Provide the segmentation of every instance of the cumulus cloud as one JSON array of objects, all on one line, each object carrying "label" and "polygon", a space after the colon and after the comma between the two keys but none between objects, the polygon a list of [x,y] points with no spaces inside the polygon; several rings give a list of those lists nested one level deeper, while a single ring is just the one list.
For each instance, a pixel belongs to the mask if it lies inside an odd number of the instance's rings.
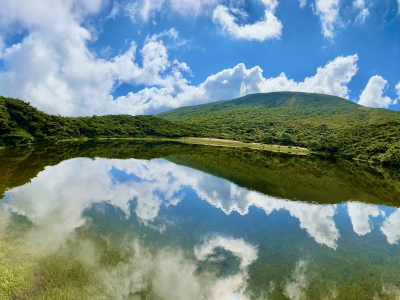
[{"label": "cumulus cloud", "polygon": [[315,12],[319,17],[321,21],[322,27],[322,32],[325,37],[329,38],[333,38],[334,34],[335,26],[340,22],[339,13],[339,0],[315,0]]},{"label": "cumulus cloud", "polygon": [[273,13],[279,1],[273,0],[259,0],[265,7],[264,18],[260,21],[251,24],[239,25],[233,13],[242,17],[248,16],[246,12],[238,7],[243,1],[231,1],[213,0],[142,0],[140,1],[130,1],[123,5],[115,5],[110,15],[112,17],[121,12],[127,14],[134,22],[141,20],[148,22],[152,17],[156,13],[166,10],[186,16],[197,16],[202,14],[211,15],[214,22],[221,27],[223,31],[234,38],[241,39],[264,41],[268,39],[279,38],[282,30],[282,24]]},{"label": "cumulus cloud", "polygon": [[397,209],[397,210],[385,219],[381,228],[380,229],[381,231],[387,238],[388,243],[393,244],[397,244],[400,238],[400,209]]},{"label": "cumulus cloud", "polygon": [[102,59],[88,49],[88,45],[93,39],[93,33],[81,25],[84,18],[90,14],[97,13],[101,10],[101,1],[88,0],[84,1],[52,1],[50,5],[44,0],[33,3],[27,5],[18,0],[13,2],[5,1],[1,4],[3,8],[0,12],[0,26],[4,29],[12,29],[17,24],[29,32],[21,42],[5,48],[0,56],[6,67],[6,71],[0,73],[0,90],[3,95],[21,98],[30,102],[41,109],[51,113],[59,113],[65,115],[88,115],[101,112],[123,112],[123,107],[118,107],[117,102],[113,102],[110,94],[115,87],[124,82],[135,85],[142,84],[150,86],[172,86],[176,83],[185,84],[181,71],[188,71],[187,65],[176,60],[170,61],[167,54],[167,49],[161,39],[167,37],[173,39],[177,39],[177,32],[173,30],[147,38],[143,47],[140,51],[141,60],[137,61],[137,47],[135,43],[131,43],[130,47],[124,52],[108,60]]},{"label": "cumulus cloud", "polygon": [[236,18],[231,13],[229,8],[223,5],[220,5],[216,7],[213,13],[213,21],[220,26],[224,32],[236,39],[241,39],[263,41],[269,39],[279,38],[282,31],[282,24],[274,14],[275,8],[278,3],[276,0],[262,0],[265,6],[264,19],[253,24],[238,25]]},{"label": "cumulus cloud", "polygon": [[223,70],[215,74],[208,77],[204,82],[197,86],[192,86],[182,82],[176,85],[172,88],[147,88],[137,93],[130,93],[117,99],[117,103],[124,103],[130,112],[134,114],[153,112],[186,105],[190,105],[204,103],[243,96],[250,93],[282,91],[296,91],[322,93],[348,98],[349,89],[347,85],[358,70],[357,63],[358,57],[357,55],[343,56],[338,57],[324,66],[318,68],[316,74],[307,78],[303,81],[297,82],[288,78],[283,72],[277,77],[267,79],[263,77],[263,70],[258,66],[248,69],[245,65],[241,63],[232,68]]},{"label": "cumulus cloud", "polygon": [[308,268],[308,264],[305,260],[301,260],[297,262],[295,270],[293,271],[291,279],[287,281],[287,282],[284,288],[284,292],[283,292],[285,296],[292,300],[296,300],[305,299],[305,294],[308,284],[308,280],[306,276],[307,266]]},{"label": "cumulus cloud", "polygon": [[304,8],[306,6],[307,2],[307,0],[299,0],[299,2],[300,8]]},{"label": "cumulus cloud", "polygon": [[360,24],[364,24],[365,20],[369,17],[370,13],[368,9],[365,4],[365,0],[354,0],[353,5],[354,9],[359,13],[357,13],[356,22],[359,22]]},{"label": "cumulus cloud", "polygon": [[194,251],[195,255],[198,260],[202,261],[206,260],[208,256],[214,254],[216,248],[222,248],[230,252],[240,260],[240,269],[245,270],[250,265],[257,259],[257,248],[245,242],[241,239],[236,239],[219,236],[217,236],[205,242],[201,245],[197,246]]},{"label": "cumulus cloud", "polygon": [[377,206],[373,205],[368,205],[364,203],[351,202],[347,204],[348,213],[355,233],[361,236],[371,232],[370,216],[373,217],[377,217],[383,213]]},{"label": "cumulus cloud", "polygon": [[[125,161],[97,159],[93,161],[89,159],[73,159],[52,167],[48,167],[29,183],[23,186],[7,191],[4,202],[10,210],[26,216],[33,222],[38,225],[39,230],[32,233],[31,243],[40,240],[40,247],[51,249],[57,248],[77,228],[85,224],[86,220],[83,216],[83,211],[96,203],[108,202],[125,213],[126,217],[130,217],[130,200],[136,199],[136,206],[134,211],[138,219],[146,225],[151,225],[158,217],[160,208],[178,204],[182,199],[182,189],[189,186],[200,198],[228,215],[234,211],[243,215],[247,214],[251,205],[260,208],[268,215],[274,211],[287,210],[291,215],[299,220],[300,228],[304,229],[316,242],[336,249],[337,241],[340,236],[333,219],[337,208],[333,205],[322,206],[274,198],[244,189],[226,180],[214,177],[196,170],[180,166],[161,160],[143,161],[134,159]],[[133,175],[141,181],[130,180],[123,182],[119,182],[113,178],[112,169],[120,170],[129,175]],[[213,241],[219,245],[225,245],[223,238]],[[89,193],[85,187],[92,186]],[[238,246],[240,242],[236,241],[234,245]]]},{"label": "cumulus cloud", "polygon": [[[81,25],[82,20],[90,14],[98,13],[102,7],[100,1],[88,0],[78,2],[55,0],[49,6],[45,0],[38,1],[33,5],[25,5],[19,0],[11,2],[3,0],[5,9],[0,11],[0,29],[10,29],[16,24],[27,30],[27,34],[20,43],[5,47],[0,56],[7,69],[0,73],[0,91],[3,95],[24,99],[45,112],[66,115],[93,115],[126,113],[134,115],[155,113],[176,107],[233,98],[251,93],[290,90],[323,93],[344,97],[348,96],[347,84],[357,71],[357,55],[337,58],[317,70],[316,74],[300,82],[294,82],[283,73],[275,78],[264,78],[262,69],[258,65],[248,69],[244,64],[240,63],[232,68],[226,69],[208,77],[203,83],[194,86],[184,77],[192,72],[185,63],[169,57],[168,48],[164,41],[179,43],[178,32],[174,29],[147,37],[140,49],[134,41],[124,52],[108,59],[101,58],[95,53],[89,50],[88,45],[94,38],[92,32]],[[113,99],[112,91],[122,83],[127,83],[133,86],[146,85],[142,90]],[[276,5],[277,1],[263,0],[265,7],[272,12]]]},{"label": "cumulus cloud", "polygon": [[215,249],[221,248],[231,253],[240,260],[240,272],[232,276],[229,276],[219,282],[212,290],[212,299],[249,299],[246,295],[245,290],[246,284],[246,280],[248,277],[248,268],[253,262],[257,260],[258,252],[256,247],[247,243],[241,239],[237,239],[219,236],[213,238],[206,241],[203,244],[195,246],[194,251],[195,257],[200,261],[206,261],[209,257],[211,255],[215,254]]},{"label": "cumulus cloud", "polygon": [[114,16],[118,11],[127,14],[134,21],[142,20],[146,22],[152,17],[155,13],[160,12],[164,9],[183,15],[197,16],[201,14],[206,14],[211,12],[222,0],[140,0],[138,1],[129,1],[123,5],[114,6],[113,14]]},{"label": "cumulus cloud", "polygon": [[302,82],[296,82],[287,78],[285,74],[281,73],[278,77],[266,79],[258,84],[261,92],[282,91],[298,91],[320,93],[339,96],[341,97],[348,98],[349,89],[348,89],[347,85],[358,70],[357,64],[356,63],[358,59],[358,55],[351,55],[345,57],[341,56],[328,63],[323,67],[319,67],[316,74],[314,76],[308,77]]},{"label": "cumulus cloud", "polygon": [[396,102],[387,96],[383,96],[384,91],[387,85],[387,81],[382,77],[378,75],[375,75],[370,78],[365,88],[362,92],[359,99],[358,104],[369,107],[382,108],[387,108]]},{"label": "cumulus cloud", "polygon": [[400,81],[399,81],[396,86],[397,95],[397,99],[395,100],[393,104],[397,104],[398,100],[400,100]]}]

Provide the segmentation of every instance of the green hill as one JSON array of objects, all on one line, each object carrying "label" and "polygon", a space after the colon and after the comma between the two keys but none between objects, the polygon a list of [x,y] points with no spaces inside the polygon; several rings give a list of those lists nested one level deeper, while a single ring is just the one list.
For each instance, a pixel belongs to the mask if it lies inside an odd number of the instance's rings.
[{"label": "green hill", "polygon": [[384,109],[367,108],[342,98],[327,95],[293,92],[276,92],[265,94],[254,94],[231,100],[221,101],[189,107],[180,108],[159,114],[158,116],[172,121],[184,121],[193,125],[198,131],[200,136],[273,144],[293,145],[305,147],[317,152],[323,152],[346,157],[377,161],[389,164],[400,164],[400,113]]},{"label": "green hill", "polygon": [[315,152],[365,160],[371,160],[385,164],[400,165],[400,113],[384,109],[367,108],[342,98],[324,95],[292,92],[277,92],[273,93],[250,95],[232,100],[227,100],[189,107],[178,108],[155,116],[141,116],[115,115],[84,117],[64,117],[47,114],[38,110],[22,100],[0,97],[0,146],[51,141],[74,138],[95,138],[132,137],[137,138],[149,136],[174,138],[191,136],[230,139],[248,142],[258,142],[266,144],[276,144],[306,147]]},{"label": "green hill", "polygon": [[6,98],[0,96],[0,146],[5,145],[13,145],[37,142],[45,142],[63,139],[87,137],[87,138],[108,137],[143,137],[147,136],[170,137],[176,137],[189,136],[193,135],[193,130],[185,124],[183,124],[151,116],[110,115],[104,116],[82,117],[64,117],[46,114],[31,106],[30,104],[18,99]]}]

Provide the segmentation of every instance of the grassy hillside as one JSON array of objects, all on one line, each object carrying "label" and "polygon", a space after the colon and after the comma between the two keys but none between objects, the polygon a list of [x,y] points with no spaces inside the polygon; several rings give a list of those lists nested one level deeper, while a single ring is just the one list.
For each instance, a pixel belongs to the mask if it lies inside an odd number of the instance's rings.
[{"label": "grassy hillside", "polygon": [[265,94],[254,94],[232,100],[227,100],[189,107],[180,108],[157,115],[172,121],[184,121],[191,124],[198,129],[200,135],[207,137],[221,138],[270,144],[295,145],[309,148],[314,151],[325,152],[342,156],[367,160],[373,160],[388,164],[400,165],[400,113],[391,110],[367,108],[338,97],[316,94],[292,92],[277,92]]},{"label": "grassy hillside", "polygon": [[147,136],[174,137],[189,136],[193,135],[193,130],[185,124],[177,124],[176,122],[151,116],[110,115],[106,116],[81,117],[75,118],[50,115],[40,111],[21,100],[9,98],[0,97],[0,146],[5,145],[13,145],[44,141],[51,141],[61,139],[66,139],[76,137],[86,137],[90,138],[99,137],[143,137]]}]

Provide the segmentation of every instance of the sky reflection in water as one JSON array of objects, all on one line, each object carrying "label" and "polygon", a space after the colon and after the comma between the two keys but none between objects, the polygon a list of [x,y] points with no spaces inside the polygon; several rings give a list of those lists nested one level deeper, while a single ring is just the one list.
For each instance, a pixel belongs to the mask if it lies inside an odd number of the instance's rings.
[{"label": "sky reflection in water", "polygon": [[[31,248],[50,253],[55,251],[72,238],[76,229],[96,222],[95,215],[99,213],[112,220],[113,216],[107,216],[107,209],[101,210],[102,205],[111,206],[123,215],[121,222],[131,224],[125,230],[137,231],[138,240],[130,245],[136,249],[135,258],[111,271],[103,272],[111,292],[117,299],[125,299],[131,290],[140,288],[141,276],[153,269],[153,287],[158,294],[167,299],[245,299],[249,296],[247,284],[251,275],[248,270],[252,264],[262,264],[260,257],[274,256],[274,252],[268,253],[264,250],[277,251],[281,242],[302,250],[294,258],[295,264],[282,290],[283,295],[291,299],[302,299],[309,283],[305,275],[312,251],[336,251],[350,243],[357,237],[365,237],[374,233],[374,239],[365,240],[366,244],[379,240],[385,240],[380,247],[390,244],[397,244],[400,238],[400,209],[366,204],[350,199],[348,203],[334,205],[318,205],[281,199],[248,190],[226,180],[186,167],[175,164],[163,159],[143,160],[132,159],[126,160],[76,158],[65,161],[55,166],[49,166],[28,184],[7,191],[2,202],[6,211],[25,216],[36,226],[24,236]],[[220,263],[228,256],[238,263],[234,270],[218,276],[212,273],[197,273],[197,263]],[[156,254],[140,250],[139,240],[161,240],[164,234],[164,242],[154,241],[160,244],[164,243]],[[184,251],[191,252],[194,260],[186,260]],[[167,250],[181,245],[182,253]],[[269,285],[270,292],[275,289],[275,283],[271,281]],[[176,241],[187,236],[185,241],[177,245]],[[115,289],[115,286],[125,286],[125,289]],[[4,214],[2,223],[6,223]],[[335,293],[334,288],[330,292]]]}]

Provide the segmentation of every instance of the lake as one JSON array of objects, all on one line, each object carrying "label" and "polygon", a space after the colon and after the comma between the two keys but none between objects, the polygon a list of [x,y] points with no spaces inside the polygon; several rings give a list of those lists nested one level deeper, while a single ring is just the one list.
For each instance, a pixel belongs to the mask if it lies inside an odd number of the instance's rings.
[{"label": "lake", "polygon": [[122,141],[60,143],[54,146],[26,146],[0,150],[0,292],[0,299],[400,299],[400,170],[342,160],[338,161],[310,156],[304,157],[251,150],[170,143]]}]

